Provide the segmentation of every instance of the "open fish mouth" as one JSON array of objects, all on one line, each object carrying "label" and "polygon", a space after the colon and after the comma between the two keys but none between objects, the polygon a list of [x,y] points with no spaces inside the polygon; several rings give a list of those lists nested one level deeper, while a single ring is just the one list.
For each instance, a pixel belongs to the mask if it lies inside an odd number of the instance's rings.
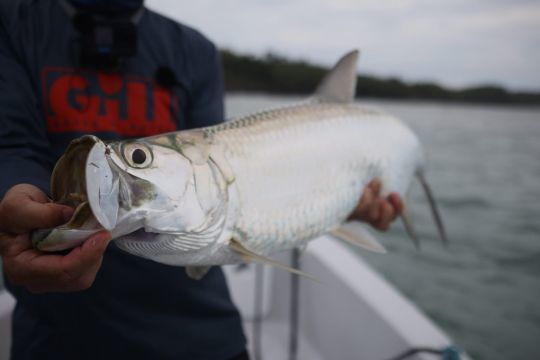
[{"label": "open fish mouth", "polygon": [[64,250],[77,246],[89,236],[103,229],[111,230],[116,226],[119,208],[119,180],[111,164],[109,146],[95,136],[85,136],[73,141],[55,166],[51,179],[51,195],[54,202],[74,207],[75,211],[69,222],[53,229],[46,229],[35,231],[32,236],[33,245],[41,250],[50,251]]},{"label": "open fish mouth", "polygon": [[96,219],[102,227],[108,230],[112,230],[115,226],[117,221],[119,206],[118,195],[119,197],[119,181],[118,177],[114,175],[109,162],[110,149],[103,142],[99,141],[93,145],[88,154],[85,164],[86,192],[88,201],[91,209]]},{"label": "open fish mouth", "polygon": [[[118,198],[119,190],[119,183],[118,176],[114,174],[110,164],[110,149],[104,142],[94,136],[85,136],[72,142],[66,152],[58,162],[53,172],[51,183],[51,190],[53,201],[77,208],[89,206],[92,214],[101,227],[111,231],[117,223],[119,204]],[[78,219],[80,223],[83,219]]]}]

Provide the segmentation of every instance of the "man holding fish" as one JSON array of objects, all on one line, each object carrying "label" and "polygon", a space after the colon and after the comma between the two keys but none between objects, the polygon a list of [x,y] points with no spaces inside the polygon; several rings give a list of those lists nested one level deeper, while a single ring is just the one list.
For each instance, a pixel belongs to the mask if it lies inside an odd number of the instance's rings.
[{"label": "man holding fish", "polygon": [[[187,128],[198,128],[215,124],[223,119],[223,88],[219,56],[215,46],[194,30],[145,9],[140,0],[108,1],[77,0],[63,1],[44,0],[39,2],[13,1],[0,5],[0,158],[6,172],[0,181],[0,252],[8,288],[18,300],[13,319],[12,359],[28,359],[53,355],[56,359],[129,357],[134,358],[246,359],[245,342],[238,313],[230,299],[221,270],[216,266],[200,281],[191,280],[180,268],[161,264],[128,254],[109,244],[111,237],[107,231],[98,232],[74,249],[60,253],[45,253],[35,249],[30,242],[30,233],[39,229],[53,228],[71,220],[74,209],[68,204],[52,203],[48,196],[52,166],[71,140],[85,134],[92,133],[108,140],[147,136]],[[381,198],[381,183],[375,179],[366,188],[351,218],[365,221],[384,231],[403,209],[400,197],[394,193]],[[115,42],[121,37],[127,44]]]}]

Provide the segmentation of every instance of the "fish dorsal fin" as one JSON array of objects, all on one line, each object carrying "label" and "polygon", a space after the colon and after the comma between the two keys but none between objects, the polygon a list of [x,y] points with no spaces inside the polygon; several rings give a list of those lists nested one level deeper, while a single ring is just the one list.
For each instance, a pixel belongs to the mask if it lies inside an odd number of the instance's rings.
[{"label": "fish dorsal fin", "polygon": [[355,50],[348,53],[341,58],[334,67],[323,79],[317,88],[315,95],[319,99],[343,103],[349,103],[353,101],[356,89],[357,69],[357,62],[359,54],[359,50]]},{"label": "fish dorsal fin", "polygon": [[303,276],[320,283],[318,279],[297,269],[292,268],[286,265],[261,255],[257,254],[250,250],[246,248],[237,240],[233,238],[230,241],[229,247],[234,251],[240,255],[243,260],[248,262],[253,261],[276,267],[285,270],[294,274]]},{"label": "fish dorsal fin", "polygon": [[374,252],[381,253],[386,253],[386,250],[364,226],[360,223],[356,221],[351,221],[334,230],[329,233],[335,237],[346,241],[352,244]]}]

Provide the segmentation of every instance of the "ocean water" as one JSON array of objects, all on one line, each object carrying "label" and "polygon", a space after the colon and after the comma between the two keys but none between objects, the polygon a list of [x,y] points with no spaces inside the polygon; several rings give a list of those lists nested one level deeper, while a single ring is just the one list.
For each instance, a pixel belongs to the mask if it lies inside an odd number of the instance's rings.
[{"label": "ocean water", "polygon": [[[384,256],[359,250],[359,254],[427,314],[475,359],[509,359],[532,360],[540,358],[540,108],[503,107],[495,106],[366,100],[360,102],[380,108],[404,120],[417,134],[425,149],[428,160],[427,178],[436,195],[451,243],[447,250],[441,245],[425,199],[418,184],[413,184],[408,199],[415,227],[422,241],[421,251],[417,251],[407,238],[400,223],[394,224],[389,232],[376,235],[389,251]],[[278,97],[263,95],[229,95],[226,102],[228,116],[235,116],[266,108],[299,100],[293,97]]]}]

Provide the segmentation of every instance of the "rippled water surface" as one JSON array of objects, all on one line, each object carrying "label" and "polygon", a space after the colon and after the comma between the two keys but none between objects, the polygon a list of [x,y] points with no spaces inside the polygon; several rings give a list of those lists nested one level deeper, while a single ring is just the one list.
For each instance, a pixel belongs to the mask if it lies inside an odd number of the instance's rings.
[{"label": "rippled water surface", "polygon": [[[385,256],[361,252],[363,257],[430,316],[476,359],[540,359],[540,109],[473,105],[374,101],[367,100],[367,104],[378,107],[401,118],[412,127],[425,147],[429,163],[427,177],[433,188],[441,208],[451,242],[450,248],[446,251],[437,240],[435,229],[419,186],[414,185],[408,198],[416,229],[422,239],[422,251],[418,252],[404,236],[404,229],[398,223],[386,234],[378,236],[390,252]],[[232,95],[227,98],[227,114],[233,116],[297,100],[285,97]]]}]

